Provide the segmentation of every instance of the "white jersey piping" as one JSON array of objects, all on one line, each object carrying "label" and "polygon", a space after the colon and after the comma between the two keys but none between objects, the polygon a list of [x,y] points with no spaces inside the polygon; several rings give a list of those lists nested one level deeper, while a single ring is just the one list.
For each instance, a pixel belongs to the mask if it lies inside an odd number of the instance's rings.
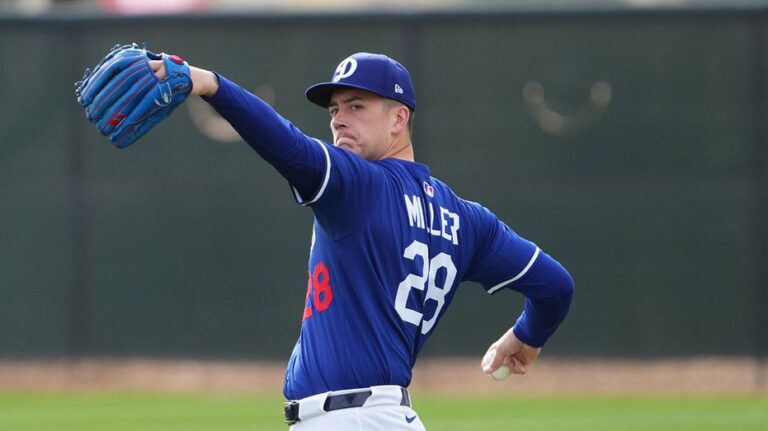
[{"label": "white jersey piping", "polygon": [[540,253],[540,248],[536,246],[536,250],[528,263],[522,270],[522,271],[512,278],[508,280],[498,284],[494,286],[487,291],[490,295],[494,293],[505,286],[516,281],[525,275],[530,269]]},{"label": "white jersey piping", "polygon": [[326,188],[329,181],[331,168],[331,161],[329,153],[326,147],[317,139],[313,138],[321,147],[325,154],[326,158],[326,170],[323,182],[320,189],[317,193],[313,199],[307,202],[303,202],[303,199],[296,188],[293,186],[291,186],[296,199],[301,205],[306,206],[316,202],[320,199],[324,192]]}]

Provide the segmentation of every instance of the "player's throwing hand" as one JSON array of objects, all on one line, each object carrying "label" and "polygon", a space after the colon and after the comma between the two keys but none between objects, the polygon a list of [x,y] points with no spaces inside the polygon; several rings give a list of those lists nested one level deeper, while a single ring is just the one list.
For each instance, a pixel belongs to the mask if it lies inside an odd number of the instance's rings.
[{"label": "player's throwing hand", "polygon": [[482,361],[481,366],[484,372],[493,376],[498,380],[505,378],[508,374],[504,371],[496,373],[501,367],[506,366],[511,373],[521,375],[526,374],[529,369],[535,362],[540,354],[541,348],[527,345],[518,339],[511,328],[498,340],[490,346]]}]

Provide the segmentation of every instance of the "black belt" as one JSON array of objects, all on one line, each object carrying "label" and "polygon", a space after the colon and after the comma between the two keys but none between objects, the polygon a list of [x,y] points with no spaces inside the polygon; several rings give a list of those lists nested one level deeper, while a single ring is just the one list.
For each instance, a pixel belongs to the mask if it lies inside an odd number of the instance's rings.
[{"label": "black belt", "polygon": [[[323,408],[325,412],[343,409],[363,406],[364,404],[372,394],[371,389],[364,389],[359,391],[335,395],[330,395],[326,398]],[[288,425],[293,425],[299,421],[299,415],[300,401],[289,401],[284,404],[284,412],[285,420]],[[400,405],[410,407],[411,405],[410,398],[407,388],[401,388],[402,396]]]}]

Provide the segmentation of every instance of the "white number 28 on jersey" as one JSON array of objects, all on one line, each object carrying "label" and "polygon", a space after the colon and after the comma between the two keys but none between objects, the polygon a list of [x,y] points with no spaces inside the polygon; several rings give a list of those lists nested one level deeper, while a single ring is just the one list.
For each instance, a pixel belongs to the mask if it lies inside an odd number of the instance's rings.
[{"label": "white number 28 on jersey", "polygon": [[[432,329],[445,303],[445,298],[451,290],[457,271],[450,255],[442,252],[438,254],[430,260],[428,246],[423,243],[415,240],[404,250],[403,257],[413,261],[418,255],[423,263],[421,274],[410,274],[399,284],[395,301],[395,309],[404,321],[418,326],[422,323],[421,333],[426,334]],[[427,287],[424,304],[430,300],[437,301],[435,312],[431,318],[424,320],[423,313],[407,307],[407,302],[411,289],[417,289],[422,291]],[[444,285],[440,287],[436,285],[436,275],[441,268],[446,270]]]}]

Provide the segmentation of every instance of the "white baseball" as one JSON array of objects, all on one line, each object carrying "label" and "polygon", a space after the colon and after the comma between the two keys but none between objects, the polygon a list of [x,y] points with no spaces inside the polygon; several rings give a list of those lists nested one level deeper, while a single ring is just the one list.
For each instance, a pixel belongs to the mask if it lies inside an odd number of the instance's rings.
[{"label": "white baseball", "polygon": [[[494,372],[489,374],[493,379],[499,381],[507,378],[511,373],[509,367],[505,365],[501,365],[501,366],[494,371]],[[496,350],[489,350],[485,355],[482,361],[482,367],[484,368],[490,365],[494,361]]]},{"label": "white baseball", "polygon": [[508,366],[504,365],[502,365],[492,373],[491,374],[492,378],[498,381],[505,379],[510,376],[511,372]]}]

